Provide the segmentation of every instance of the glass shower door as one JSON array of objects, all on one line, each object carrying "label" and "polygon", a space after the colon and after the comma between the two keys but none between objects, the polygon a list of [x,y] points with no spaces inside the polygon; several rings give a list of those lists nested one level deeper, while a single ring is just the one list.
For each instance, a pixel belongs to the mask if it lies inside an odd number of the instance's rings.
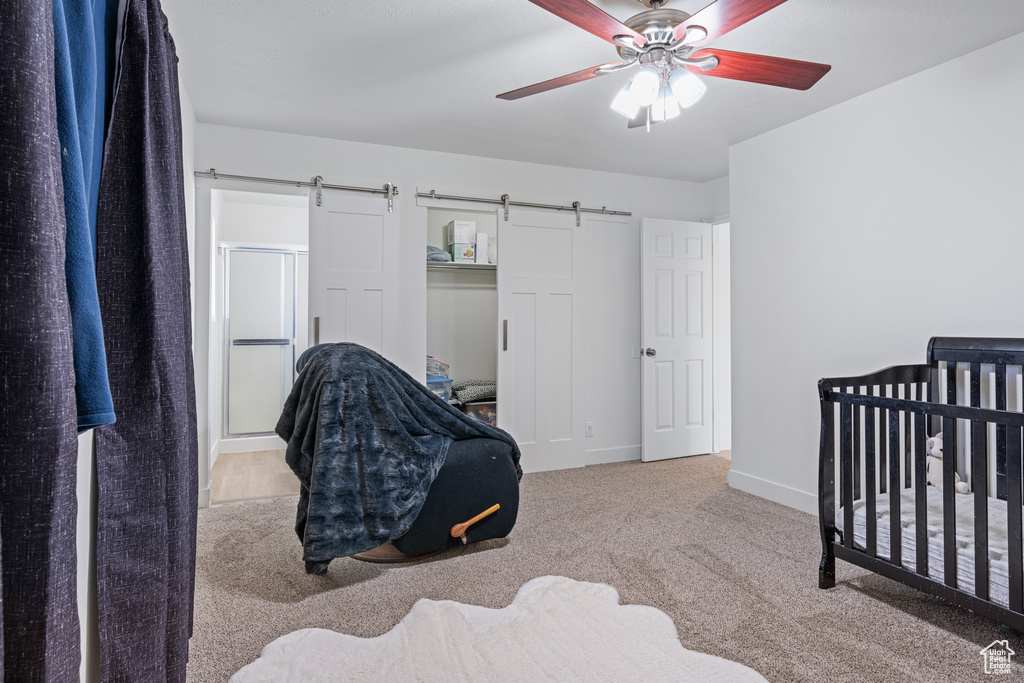
[{"label": "glass shower door", "polygon": [[228,247],[225,253],[225,338],[224,437],[236,437],[272,434],[293,381],[296,356],[296,329],[297,253],[293,251],[239,247]]}]

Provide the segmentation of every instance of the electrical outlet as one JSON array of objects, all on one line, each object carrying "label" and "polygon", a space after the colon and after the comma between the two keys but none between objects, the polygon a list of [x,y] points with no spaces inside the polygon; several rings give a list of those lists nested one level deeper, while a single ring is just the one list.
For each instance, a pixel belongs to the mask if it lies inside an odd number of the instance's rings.
[{"label": "electrical outlet", "polygon": [[594,427],[593,422],[585,422],[585,437],[594,437]]}]

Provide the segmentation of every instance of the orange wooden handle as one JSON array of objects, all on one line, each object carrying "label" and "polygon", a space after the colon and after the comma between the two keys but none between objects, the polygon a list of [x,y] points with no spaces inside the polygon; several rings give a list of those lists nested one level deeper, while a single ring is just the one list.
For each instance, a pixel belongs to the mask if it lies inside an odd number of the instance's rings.
[{"label": "orange wooden handle", "polygon": [[500,509],[500,504],[496,504],[467,521],[453,526],[450,533],[452,537],[460,537],[464,535],[469,526],[485,518]]}]

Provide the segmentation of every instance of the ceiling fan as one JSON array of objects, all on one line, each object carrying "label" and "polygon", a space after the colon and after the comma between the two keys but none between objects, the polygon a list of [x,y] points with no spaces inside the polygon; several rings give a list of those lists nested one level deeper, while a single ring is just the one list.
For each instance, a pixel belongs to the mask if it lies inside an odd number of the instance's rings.
[{"label": "ceiling fan", "polygon": [[702,47],[710,42],[786,1],[782,0],[716,0],[693,15],[677,10],[662,8],[666,0],[637,0],[649,9],[621,22],[586,0],[529,0],[536,5],[615,45],[622,61],[603,64],[497,95],[500,99],[513,100],[638,66],[640,70],[614,98],[612,108],[630,119],[629,128],[660,123],[678,116],[681,109],[691,106],[703,96],[707,86],[694,74],[699,74],[802,90],[810,88],[831,69],[830,65]]}]

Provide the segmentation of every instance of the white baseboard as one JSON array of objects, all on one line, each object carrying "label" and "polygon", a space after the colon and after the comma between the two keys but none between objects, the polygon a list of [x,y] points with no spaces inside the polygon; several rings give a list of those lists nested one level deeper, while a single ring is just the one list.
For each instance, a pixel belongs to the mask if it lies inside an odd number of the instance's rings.
[{"label": "white baseboard", "polygon": [[817,516],[818,512],[818,502],[817,495],[805,492],[732,469],[728,473],[728,482],[731,487],[787,506]]},{"label": "white baseboard", "polygon": [[603,464],[635,460],[639,460],[641,456],[641,448],[638,444],[637,446],[628,446],[591,450],[585,451],[585,464],[590,465]]},{"label": "white baseboard", "polygon": [[272,450],[284,450],[287,444],[279,437],[275,435],[267,436],[235,438],[225,438],[220,440],[219,445],[219,453],[231,453],[257,451]]}]

